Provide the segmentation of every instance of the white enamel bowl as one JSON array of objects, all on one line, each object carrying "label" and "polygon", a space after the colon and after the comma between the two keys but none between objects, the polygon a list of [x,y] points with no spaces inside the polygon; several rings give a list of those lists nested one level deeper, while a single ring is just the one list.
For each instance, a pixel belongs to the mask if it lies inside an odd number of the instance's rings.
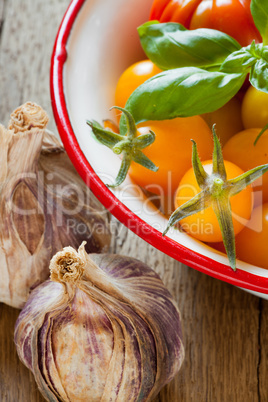
[{"label": "white enamel bowl", "polygon": [[86,120],[94,119],[101,122],[105,118],[109,117],[109,109],[114,103],[113,99],[116,82],[123,70],[134,62],[144,57],[141,50],[136,28],[147,20],[152,0],[73,0],[65,14],[58,32],[52,56],[51,69],[51,95],[55,119],[64,145],[69,156],[80,175],[103,204],[113,215],[146,241],[165,253],[193,268],[219,279],[243,288],[265,298],[268,298],[268,270],[253,266],[241,261],[237,261],[237,272],[230,270],[226,256],[195,240],[186,234],[174,229],[169,231],[167,236],[162,237],[162,233],[166,226],[168,220],[159,213],[153,205],[147,202],[141,191],[128,180],[117,190],[113,192],[105,184],[115,179],[121,161],[108,149],[97,143],[90,134]]}]

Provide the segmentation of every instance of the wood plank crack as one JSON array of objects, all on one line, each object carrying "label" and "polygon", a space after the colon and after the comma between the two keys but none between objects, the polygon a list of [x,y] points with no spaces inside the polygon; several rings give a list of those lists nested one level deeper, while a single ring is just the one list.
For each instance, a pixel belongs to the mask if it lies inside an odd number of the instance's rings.
[{"label": "wood plank crack", "polygon": [[7,0],[2,0],[0,4],[0,44],[1,42],[2,32],[4,24],[5,17],[6,3]]},{"label": "wood plank crack", "polygon": [[261,349],[261,337],[262,321],[263,303],[263,299],[261,298],[259,298],[259,310],[258,329],[258,354],[257,373],[257,379],[258,397],[258,401],[261,402],[260,379],[260,375],[261,361],[262,350]]}]

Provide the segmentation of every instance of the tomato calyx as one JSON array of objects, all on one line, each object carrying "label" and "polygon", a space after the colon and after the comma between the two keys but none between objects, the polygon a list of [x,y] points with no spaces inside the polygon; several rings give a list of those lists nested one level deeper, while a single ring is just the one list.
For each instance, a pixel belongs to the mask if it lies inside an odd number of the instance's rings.
[{"label": "tomato calyx", "polygon": [[87,123],[91,128],[93,134],[98,142],[110,148],[114,153],[118,155],[122,154],[122,162],[114,184],[107,185],[108,187],[115,188],[122,184],[126,177],[132,161],[137,163],[152,171],[156,172],[158,168],[141,150],[152,144],[155,140],[155,136],[154,132],[150,130],[149,133],[142,134],[138,136],[137,133],[137,128],[133,116],[126,109],[115,106],[110,109],[118,109],[124,113],[126,122],[126,134],[124,135],[113,132],[111,129],[104,129],[97,121],[87,121]]},{"label": "tomato calyx", "polygon": [[201,191],[191,199],[183,204],[173,212],[169,219],[168,224],[163,234],[164,237],[171,227],[178,223],[182,219],[201,211],[211,206],[218,220],[224,244],[231,268],[236,271],[236,260],[235,237],[230,200],[230,198],[240,192],[263,174],[268,171],[268,164],[262,165],[252,169],[233,179],[227,180],[226,172],[220,143],[215,131],[214,125],[212,129],[213,133],[214,147],[212,159],[213,165],[212,174],[208,174],[204,169],[197,152],[197,146],[193,139],[192,164],[196,179]]}]

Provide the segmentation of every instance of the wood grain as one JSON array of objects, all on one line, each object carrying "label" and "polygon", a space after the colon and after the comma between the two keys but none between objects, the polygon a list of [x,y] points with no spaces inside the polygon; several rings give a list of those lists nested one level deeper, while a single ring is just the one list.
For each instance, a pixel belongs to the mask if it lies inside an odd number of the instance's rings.
[{"label": "wood grain", "polygon": [[[139,258],[155,269],[174,296],[181,310],[186,353],[184,364],[180,372],[174,380],[162,390],[156,401],[175,402],[237,402],[268,402],[268,388],[267,384],[268,372],[268,302],[234,287],[209,277],[183,265],[155,249],[136,236],[113,218],[113,239],[110,251]],[[70,0],[0,0],[0,122],[7,124],[10,112],[25,101],[32,100],[43,106],[51,116],[49,127],[52,131],[56,131],[51,108],[49,86],[49,73],[51,52],[58,27]],[[40,402],[44,400],[37,389],[33,376],[19,361],[16,354],[13,338],[14,325],[19,311],[0,303],[0,402]]]}]

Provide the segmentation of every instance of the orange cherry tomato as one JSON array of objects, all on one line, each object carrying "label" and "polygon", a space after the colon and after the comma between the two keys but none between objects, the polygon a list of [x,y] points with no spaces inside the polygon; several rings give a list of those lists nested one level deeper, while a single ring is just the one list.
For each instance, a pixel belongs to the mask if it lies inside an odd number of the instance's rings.
[{"label": "orange cherry tomato", "polygon": [[143,83],[148,79],[161,72],[161,70],[153,63],[149,60],[142,60],[130,66],[123,72],[118,81],[115,92],[115,105],[117,106],[124,107],[129,97],[135,89]]},{"label": "orange cherry tomato", "polygon": [[119,126],[113,121],[109,119],[105,119],[104,121],[103,119],[103,128],[106,129],[110,130],[116,133],[119,133]]},{"label": "orange cherry tomato", "polygon": [[[180,223],[182,228],[193,237],[205,242],[220,242],[222,238],[220,227],[212,207],[210,207],[202,211],[191,216],[184,218]],[[249,185],[243,191],[232,197],[230,199],[233,216],[233,222],[235,234],[239,233],[247,223],[252,211],[252,189]],[[201,191],[198,185],[195,177],[193,168],[191,168],[184,175],[177,190],[175,197],[175,207],[177,208],[197,194]],[[230,162],[225,161],[225,167],[227,175],[227,179],[231,179],[236,177],[243,173],[242,169]],[[206,172],[210,174],[212,171],[212,161],[210,160],[202,163]]]},{"label": "orange cherry tomato", "polygon": [[220,139],[221,145],[224,145],[228,140],[231,136],[244,129],[241,116],[241,103],[238,98],[234,97],[222,107],[214,112],[208,113],[201,115],[211,128],[215,123],[217,125],[215,126],[218,138]]},{"label": "orange cherry tomato", "polygon": [[144,154],[154,162],[159,168],[158,172],[153,172],[134,162],[132,162],[129,172],[132,179],[140,186],[153,193],[163,195],[167,195],[172,197],[183,175],[191,166],[192,144],[190,139],[194,139],[199,145],[199,155],[201,159],[205,160],[211,157],[213,149],[213,143],[211,131],[203,119],[199,116],[194,116],[185,118],[175,118],[171,120],[153,121],[148,121],[137,125],[140,135],[151,130],[156,134],[155,142],[143,150]]},{"label": "orange cherry tomato", "polygon": [[[261,129],[259,128],[250,128],[242,131],[233,136],[223,147],[223,155],[225,159],[234,163],[245,171],[249,170],[260,165],[268,163],[268,132],[264,132],[262,136],[259,139],[256,145],[253,144]],[[255,193],[255,205],[264,202],[268,202],[268,173],[266,173],[253,184],[253,189]]]},{"label": "orange cherry tomato", "polygon": [[262,42],[261,36],[254,23],[250,10],[250,0],[163,0],[154,0],[151,10],[150,16],[150,20],[158,20],[161,22],[176,22],[180,23],[189,29],[205,28],[209,28],[218,30],[228,34],[238,41],[242,46],[246,46],[251,43],[254,38],[256,42]]},{"label": "orange cherry tomato", "polygon": [[251,218],[246,227],[240,232],[236,238],[236,245],[237,257],[241,260],[249,263],[263,268],[268,269],[267,247],[268,231],[268,203],[259,206],[253,210]]},{"label": "orange cherry tomato", "polygon": [[263,127],[268,124],[268,93],[259,90],[252,86],[250,86],[247,90],[243,98],[241,111],[242,115],[242,120],[245,128]]}]

